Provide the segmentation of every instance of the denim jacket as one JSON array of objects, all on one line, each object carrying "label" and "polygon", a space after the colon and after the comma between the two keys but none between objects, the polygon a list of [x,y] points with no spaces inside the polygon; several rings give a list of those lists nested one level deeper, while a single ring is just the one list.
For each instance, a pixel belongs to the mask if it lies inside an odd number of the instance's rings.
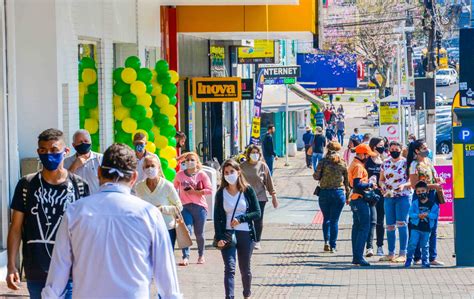
[{"label": "denim jacket", "polygon": [[[430,228],[434,228],[435,222],[439,216],[439,206],[435,198],[437,193],[433,192],[429,192],[429,201],[433,202],[433,205],[429,214],[428,215],[429,220]],[[413,195],[413,200],[411,205],[409,213],[410,221],[413,225],[418,225],[420,220],[418,214],[419,216],[419,200],[416,194]]]}]

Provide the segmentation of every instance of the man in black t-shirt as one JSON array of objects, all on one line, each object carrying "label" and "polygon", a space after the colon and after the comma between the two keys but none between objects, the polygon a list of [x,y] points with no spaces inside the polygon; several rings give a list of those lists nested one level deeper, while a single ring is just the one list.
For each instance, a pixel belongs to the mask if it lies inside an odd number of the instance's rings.
[{"label": "man in black t-shirt", "polygon": [[312,162],[313,170],[316,171],[317,166],[320,160],[322,160],[324,154],[324,150],[326,146],[326,139],[323,135],[323,129],[320,127],[316,127],[315,132],[315,134],[312,143]]},{"label": "man in black t-shirt", "polygon": [[[17,184],[11,205],[12,213],[11,223],[8,235],[8,272],[6,280],[9,288],[15,290],[19,289],[18,283],[20,279],[16,264],[20,243],[23,242],[23,262],[28,290],[32,299],[41,298],[41,292],[46,282],[57,230],[68,205],[80,198],[89,195],[89,187],[80,177],[67,171],[63,166],[64,158],[69,151],[65,144],[63,132],[55,129],[49,129],[42,132],[38,137],[38,147],[37,152],[42,163],[43,167],[42,171],[23,177]],[[72,298],[72,283],[68,283],[65,292],[65,298]]]}]

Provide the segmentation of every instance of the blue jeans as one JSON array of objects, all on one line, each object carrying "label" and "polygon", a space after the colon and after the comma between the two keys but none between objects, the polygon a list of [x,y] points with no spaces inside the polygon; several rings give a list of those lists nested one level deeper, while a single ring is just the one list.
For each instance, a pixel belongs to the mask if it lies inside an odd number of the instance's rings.
[{"label": "blue jeans", "polygon": [[[27,280],[27,288],[31,299],[41,299],[41,293],[44,287],[45,287],[46,281],[37,281]],[[68,299],[72,299],[72,291],[73,287],[72,280],[69,280],[63,293],[63,298]]]},{"label": "blue jeans", "polygon": [[[204,246],[205,242],[204,233],[204,227],[206,222],[207,216],[207,210],[203,207],[199,205],[193,204],[187,204],[183,206],[182,214],[185,223],[191,235],[193,232],[193,227],[196,239],[198,250],[199,257],[202,257],[204,253]],[[182,249],[183,257],[189,259],[190,253],[189,247]]]},{"label": "blue jeans", "polygon": [[[429,261],[431,262],[437,259],[437,234],[438,220],[435,220],[433,227],[432,226],[431,231],[429,239]],[[420,260],[422,257],[422,250],[419,245],[415,251],[414,256],[414,260]],[[416,230],[411,230],[411,234],[412,232]]]},{"label": "blue jeans", "polygon": [[430,232],[418,231],[420,230],[412,229],[411,232],[408,248],[407,259],[413,259],[415,252],[416,249],[419,248],[421,249],[421,259],[423,264],[427,264],[428,263]]},{"label": "blue jeans", "polygon": [[264,156],[264,159],[269,169],[271,175],[273,175],[273,167],[274,157],[272,156]]},{"label": "blue jeans", "polygon": [[251,297],[251,283],[252,279],[251,266],[251,258],[253,251],[254,244],[250,236],[250,232],[246,231],[235,231],[236,241],[237,239],[237,245],[221,251],[225,267],[224,279],[225,293],[225,298],[234,298],[234,288],[235,284],[234,282],[236,263],[236,253],[238,257],[239,268],[241,275],[243,287],[243,297]]},{"label": "blue jeans", "polygon": [[173,252],[175,248],[176,238],[176,229],[170,229],[168,230],[170,238],[172,244]]},{"label": "blue jeans", "polygon": [[341,145],[342,146],[343,146],[344,140],[344,130],[337,130],[337,135],[338,141]]},{"label": "blue jeans", "polygon": [[313,170],[316,171],[317,166],[320,160],[322,160],[323,156],[323,154],[321,153],[313,153],[312,156],[312,162]]},{"label": "blue jeans", "polygon": [[350,205],[351,209],[353,213],[353,222],[351,239],[352,243],[353,262],[360,262],[364,260],[363,254],[365,245],[368,237],[370,226],[370,208],[368,203],[362,199],[355,200],[351,200]]},{"label": "blue jeans", "polygon": [[409,210],[411,203],[411,198],[408,196],[400,196],[402,197],[388,198],[384,198],[384,205],[386,218],[387,232],[387,239],[389,255],[395,255],[396,232],[395,231],[397,226],[399,232],[400,254],[402,255],[406,254],[407,247],[408,243],[408,216]]},{"label": "blue jeans", "polygon": [[325,243],[329,242],[330,248],[336,248],[336,244],[338,233],[338,224],[341,213],[345,203],[345,195],[343,189],[321,189],[319,197],[319,204],[321,211],[323,215],[323,234]]}]

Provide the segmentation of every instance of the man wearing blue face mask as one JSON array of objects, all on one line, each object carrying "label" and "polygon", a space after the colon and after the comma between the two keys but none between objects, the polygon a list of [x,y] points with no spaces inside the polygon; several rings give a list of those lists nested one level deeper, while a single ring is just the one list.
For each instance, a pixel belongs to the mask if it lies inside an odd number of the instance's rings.
[{"label": "man wearing blue face mask", "polygon": [[73,146],[76,152],[76,154],[66,158],[64,162],[64,168],[68,169],[69,171],[78,175],[88,183],[91,195],[99,190],[98,169],[102,160],[102,154],[94,152],[91,149],[92,143],[90,133],[86,130],[81,129],[75,132],[73,136]]},{"label": "man wearing blue face mask", "polygon": [[151,153],[146,150],[147,138],[147,137],[144,133],[140,132],[139,132],[134,135],[133,142],[135,152],[137,160],[138,160],[137,170],[138,174],[137,183],[146,179],[146,176],[143,169],[143,165],[145,160],[145,156],[150,155],[154,155],[159,159],[156,155],[155,153]]},{"label": "man wearing blue face mask", "polygon": [[[21,179],[16,187],[11,206],[12,212],[7,244],[8,261],[6,283],[11,290],[18,290],[20,279],[16,264],[20,243],[23,242],[23,262],[30,298],[35,299],[41,298],[41,291],[45,286],[50,264],[57,231],[67,207],[79,198],[89,195],[88,185],[78,176],[67,171],[63,165],[64,158],[70,150],[65,145],[63,132],[55,129],[49,129],[44,131],[39,135],[37,152],[44,168],[39,172],[28,175]],[[63,295],[68,299],[72,297],[72,284],[70,280],[66,285]]]}]

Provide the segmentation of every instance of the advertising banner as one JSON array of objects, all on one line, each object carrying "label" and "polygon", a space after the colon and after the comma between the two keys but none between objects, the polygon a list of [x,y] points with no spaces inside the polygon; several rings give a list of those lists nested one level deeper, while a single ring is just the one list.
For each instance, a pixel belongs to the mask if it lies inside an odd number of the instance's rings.
[{"label": "advertising banner", "polygon": [[398,124],[399,113],[398,108],[398,103],[396,102],[381,102],[380,105],[380,125]]},{"label": "advertising banner", "polygon": [[238,50],[238,62],[241,64],[267,63],[275,63],[275,46],[273,40],[254,40],[254,47],[240,47]]},{"label": "advertising banner", "polygon": [[242,92],[242,100],[253,100],[254,98],[253,79],[243,79],[241,80]]},{"label": "advertising banner", "polygon": [[265,78],[263,74],[264,71],[261,69],[258,74],[256,85],[255,99],[254,104],[254,111],[252,123],[252,129],[251,133],[250,144],[254,144],[259,145],[260,143],[261,127],[261,111],[263,94],[264,84]]},{"label": "advertising banner", "polygon": [[241,78],[237,77],[215,78],[204,77],[202,78],[192,78],[192,82],[193,100],[196,102],[224,102],[241,101],[242,97]]},{"label": "advertising banner", "polygon": [[446,203],[440,205],[440,210],[439,221],[450,221],[450,222],[454,221],[454,215],[453,210],[454,212],[453,199],[453,170],[452,165],[442,165],[434,167],[437,172],[439,177],[443,178],[445,182],[442,186],[444,193]]}]

